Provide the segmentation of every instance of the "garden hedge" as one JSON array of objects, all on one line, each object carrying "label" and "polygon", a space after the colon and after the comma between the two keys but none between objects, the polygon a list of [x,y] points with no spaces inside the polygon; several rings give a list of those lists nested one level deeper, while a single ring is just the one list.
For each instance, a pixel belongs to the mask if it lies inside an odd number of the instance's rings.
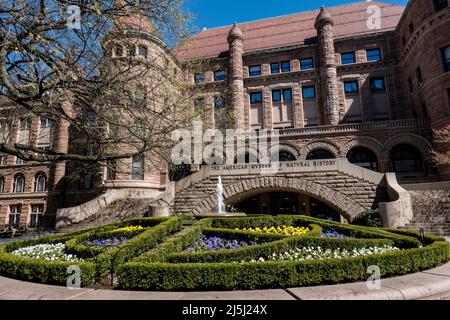
[{"label": "garden hedge", "polygon": [[[149,250],[164,240],[171,234],[181,229],[183,217],[172,217],[170,218],[145,218],[133,219],[109,225],[68,234],[46,236],[41,238],[15,242],[0,246],[0,275],[18,279],[49,284],[65,285],[68,277],[67,269],[73,265],[80,267],[81,273],[81,286],[87,286],[103,278],[116,263],[122,263]],[[61,243],[79,243],[78,239],[93,238],[108,234],[115,229],[131,225],[141,225],[149,228],[123,245],[117,248],[106,250],[94,257],[86,256],[84,261],[78,262],[52,261],[22,257],[11,254],[15,249],[46,243],[50,244]],[[71,250],[80,249],[84,250],[83,246],[74,245]]]},{"label": "garden hedge", "polygon": [[[366,280],[370,275],[366,273],[369,266],[378,265],[381,269],[381,275],[385,277],[405,274],[435,267],[447,261],[450,255],[450,244],[440,237],[427,236],[422,247],[419,234],[415,232],[382,228],[378,229],[361,226],[348,225],[302,216],[261,216],[254,217],[223,219],[204,219],[172,237],[152,250],[120,266],[117,271],[120,289],[149,290],[224,290],[271,288],[280,288],[359,281]],[[319,238],[316,234],[309,236],[272,237],[270,242],[256,246],[238,249],[204,253],[188,253],[183,251],[202,234],[213,235],[224,237],[234,235],[244,240],[248,235],[234,228],[279,226],[280,225],[308,226],[314,230],[333,230],[358,238],[344,239]],[[368,256],[337,259],[329,259],[297,261],[242,262],[295,248],[310,245],[333,249],[340,248],[360,248],[373,246],[394,245],[404,250]]]}]

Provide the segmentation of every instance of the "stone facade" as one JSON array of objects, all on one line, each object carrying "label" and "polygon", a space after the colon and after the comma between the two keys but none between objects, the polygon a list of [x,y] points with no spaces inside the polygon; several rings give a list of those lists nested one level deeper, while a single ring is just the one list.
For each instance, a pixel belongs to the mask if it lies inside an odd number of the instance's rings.
[{"label": "stone facade", "polygon": [[[205,31],[194,37],[192,48],[177,48],[171,52],[155,34],[153,25],[141,18],[125,18],[125,25],[142,24],[148,31],[131,38],[121,36],[120,28],[113,29],[104,46],[114,59],[113,46],[130,42],[148,47],[148,53],[163,65],[176,69],[183,75],[182,60],[200,60],[202,68],[196,72],[204,75],[205,82],[196,83],[194,74],[189,75],[192,87],[205,102],[204,116],[205,128],[216,128],[214,98],[224,96],[234,116],[234,127],[241,129],[279,129],[280,150],[297,161],[323,157],[348,159],[355,164],[381,173],[396,172],[400,184],[450,180],[450,169],[432,166],[429,154],[435,146],[432,130],[450,123],[450,72],[443,67],[443,49],[450,46],[450,8],[436,10],[432,0],[410,0],[406,8],[375,2],[359,3],[265,20]],[[4,191],[0,196],[0,223],[8,223],[12,204],[22,204],[21,226],[29,224],[31,205],[40,203],[45,206],[45,214],[54,219],[57,208],[77,206],[76,212],[95,197],[111,190],[148,190],[156,198],[166,191],[170,185],[164,164],[147,168],[142,182],[132,181],[131,173],[132,159],[120,162],[117,178],[109,181],[105,168],[94,169],[91,190],[80,190],[80,181],[65,181],[64,177],[70,176],[78,165],[68,163],[50,164],[16,164],[14,157],[8,155],[8,160],[0,169],[0,175],[4,177]],[[227,197],[233,202],[240,194],[282,190],[317,197],[348,217],[365,208],[375,207],[389,198],[383,185],[331,171],[302,173],[263,178],[245,175],[224,177]],[[214,190],[216,181],[216,177],[200,180],[194,185],[176,190],[174,213],[203,213],[214,208]],[[63,152],[82,147],[68,125],[59,119],[54,125],[52,144],[54,148]],[[366,24],[368,5],[380,6],[382,14],[381,29],[369,30]],[[40,171],[46,174],[48,182],[45,192],[34,192],[34,181]],[[19,195],[12,190],[14,179],[20,172],[25,176],[25,191]],[[31,126],[31,140],[38,129],[40,119],[33,119]],[[346,53],[353,53],[354,61],[344,63],[341,56]],[[115,217],[112,208],[97,206],[99,217],[102,210]],[[225,71],[225,80],[213,79],[216,71]],[[260,93],[263,101],[251,101],[250,96]],[[256,66],[262,71],[250,74],[250,68]],[[292,34],[300,34],[305,38],[292,39]]]}]

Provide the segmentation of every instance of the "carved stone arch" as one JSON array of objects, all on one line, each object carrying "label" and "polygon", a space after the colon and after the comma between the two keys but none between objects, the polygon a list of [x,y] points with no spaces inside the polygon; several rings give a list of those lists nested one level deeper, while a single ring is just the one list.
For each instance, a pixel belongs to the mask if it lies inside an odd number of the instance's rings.
[{"label": "carved stone arch", "polygon": [[323,140],[318,140],[320,141],[314,141],[309,143],[301,148],[298,160],[306,160],[306,159],[310,152],[311,152],[318,149],[324,149],[330,152],[334,157],[338,158],[339,156],[339,149],[337,145],[332,142]]},{"label": "carved stone arch", "polygon": [[283,142],[284,143],[281,143],[277,146],[273,148],[271,147],[268,148],[269,157],[270,156],[271,156],[276,152],[286,151],[290,153],[297,159],[299,159],[300,153],[298,147],[292,144]]},{"label": "carved stone arch", "polygon": [[[256,189],[262,192],[281,190],[305,194],[314,197],[330,206],[348,219],[358,214],[364,210],[364,206],[360,204],[351,198],[337,190],[331,189],[325,185],[304,179],[299,178],[279,177],[258,177],[244,180],[224,186],[224,199],[227,204],[232,204],[233,200],[239,195],[254,194]],[[207,214],[215,211],[217,204],[216,194],[213,194],[204,198],[195,204],[194,214]]]},{"label": "carved stone arch", "polygon": [[388,154],[386,153],[382,143],[375,139],[371,137],[362,136],[360,137],[354,138],[345,142],[342,146],[339,151],[339,156],[345,158],[350,150],[356,147],[363,147],[367,148],[373,152],[374,152],[378,160],[384,160],[389,158]]},{"label": "carved stone arch", "polygon": [[384,145],[385,151],[386,149],[387,159],[389,159],[391,151],[394,147],[400,144],[406,144],[410,145],[414,147],[421,153],[423,160],[428,160],[430,156],[430,153],[433,148],[430,142],[421,136],[411,133],[404,134],[399,134],[393,137],[386,141]]}]

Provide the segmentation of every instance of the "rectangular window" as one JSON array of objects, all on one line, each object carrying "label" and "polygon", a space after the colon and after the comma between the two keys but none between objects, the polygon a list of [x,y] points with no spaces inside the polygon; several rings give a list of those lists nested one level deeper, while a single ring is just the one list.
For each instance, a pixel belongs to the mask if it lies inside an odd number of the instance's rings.
[{"label": "rectangular window", "polygon": [[444,72],[449,72],[450,70],[450,46],[448,46],[442,49],[442,53],[444,65]]},{"label": "rectangular window", "polygon": [[272,100],[275,102],[281,102],[281,91],[279,90],[273,90],[272,93]]},{"label": "rectangular window", "polygon": [[433,1],[434,3],[434,8],[436,12],[444,9],[448,7],[448,0],[435,0]]},{"label": "rectangular window", "polygon": [[370,84],[371,92],[373,93],[384,92],[385,90],[385,83],[384,78],[373,78],[371,79],[370,80]]},{"label": "rectangular window", "polygon": [[9,219],[9,225],[13,226],[18,227],[20,223],[20,218],[22,207],[22,205],[12,205],[10,206]]},{"label": "rectangular window", "polygon": [[412,79],[410,78],[408,78],[408,85],[409,95],[412,96],[414,92],[413,83]]},{"label": "rectangular window", "polygon": [[16,157],[16,164],[19,165],[27,163],[21,158],[17,157]]},{"label": "rectangular window", "polygon": [[205,105],[205,100],[204,98],[200,98],[195,100],[195,107],[197,111],[202,111],[204,109]]},{"label": "rectangular window", "polygon": [[256,65],[258,66],[250,66],[249,69],[249,76],[251,77],[260,76],[262,73],[261,69],[261,65]]},{"label": "rectangular window", "polygon": [[344,90],[346,94],[354,94],[359,92],[358,87],[358,81],[354,80],[356,81],[348,81],[344,82]]},{"label": "rectangular window", "polygon": [[314,69],[314,62],[313,58],[305,58],[300,60],[300,69],[303,70]]},{"label": "rectangular window", "polygon": [[226,78],[225,71],[221,70],[217,71],[215,71],[214,74],[214,81],[216,82],[220,81],[224,81]]},{"label": "rectangular window", "polygon": [[411,36],[414,31],[414,25],[412,21],[408,26],[409,32]]},{"label": "rectangular window", "polygon": [[200,84],[205,83],[205,75],[202,73],[197,73],[199,74],[195,74],[194,79],[195,84]]},{"label": "rectangular window", "polygon": [[377,48],[378,49],[367,49],[366,52],[367,60],[368,62],[379,61],[381,60],[381,50]]},{"label": "rectangular window", "polygon": [[132,180],[144,180],[145,164],[145,158],[143,154],[139,154],[141,155],[137,155],[133,156],[132,163]]},{"label": "rectangular window", "polygon": [[283,92],[283,98],[285,102],[292,101],[292,90],[290,89],[284,89]]},{"label": "rectangular window", "polygon": [[316,96],[315,86],[305,86],[307,87],[302,87],[302,92],[303,98],[304,100],[309,99],[314,99]]},{"label": "rectangular window", "polygon": [[281,72],[286,73],[286,72],[290,72],[291,70],[291,62],[289,61],[283,61],[285,62],[281,62]]},{"label": "rectangular window", "polygon": [[418,87],[421,87],[423,82],[422,74],[421,71],[420,67],[417,67],[416,70],[416,78]]},{"label": "rectangular window", "polygon": [[2,155],[0,155],[0,165],[3,165],[1,166],[7,165],[7,162],[8,156],[4,154]]},{"label": "rectangular window", "polygon": [[31,208],[32,209],[31,212],[30,218],[29,227],[33,228],[38,227],[42,225],[42,219],[44,212],[44,205],[40,204],[38,205],[32,205]]},{"label": "rectangular window", "polygon": [[222,96],[219,96],[214,98],[214,107],[217,109],[223,108],[224,106],[224,100]]},{"label": "rectangular window", "polygon": [[355,52],[348,52],[346,53],[341,53],[341,64],[344,65],[348,64],[352,64],[356,62],[355,56]]},{"label": "rectangular window", "polygon": [[22,121],[21,119],[20,126],[20,130],[30,130],[31,128],[31,119],[23,119]]},{"label": "rectangular window", "polygon": [[263,102],[262,93],[263,92],[254,92],[250,93],[250,100],[251,104],[259,104]]},{"label": "rectangular window", "polygon": [[271,66],[271,74],[276,74],[280,73],[279,63],[272,63]]}]

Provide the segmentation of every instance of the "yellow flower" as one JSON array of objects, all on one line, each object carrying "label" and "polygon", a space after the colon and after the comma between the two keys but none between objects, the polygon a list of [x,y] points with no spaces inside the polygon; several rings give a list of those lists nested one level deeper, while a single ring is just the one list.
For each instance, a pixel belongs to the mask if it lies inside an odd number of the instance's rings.
[{"label": "yellow flower", "polygon": [[142,226],[128,226],[127,227],[119,228],[112,231],[114,232],[132,232],[144,229]]}]

